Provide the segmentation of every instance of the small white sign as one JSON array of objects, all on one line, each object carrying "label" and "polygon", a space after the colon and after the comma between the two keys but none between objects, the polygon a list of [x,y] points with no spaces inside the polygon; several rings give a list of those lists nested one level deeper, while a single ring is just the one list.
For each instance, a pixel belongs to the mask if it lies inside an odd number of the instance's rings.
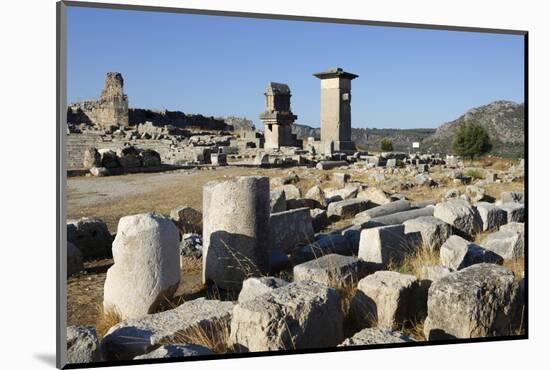
[{"label": "small white sign", "polygon": [[412,144],[412,148],[418,148],[420,147],[420,143],[418,142],[413,142]]}]

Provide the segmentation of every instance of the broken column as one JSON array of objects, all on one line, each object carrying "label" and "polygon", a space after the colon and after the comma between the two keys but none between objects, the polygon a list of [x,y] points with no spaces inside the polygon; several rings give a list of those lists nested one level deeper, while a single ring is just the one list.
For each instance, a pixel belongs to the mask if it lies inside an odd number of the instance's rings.
[{"label": "broken column", "polygon": [[321,140],[324,146],[326,155],[335,152],[355,152],[356,148],[354,143],[351,139],[351,80],[359,76],[343,71],[342,68],[331,68],[324,72],[316,73],[313,75],[321,80]]},{"label": "broken column", "polygon": [[211,181],[203,187],[203,283],[213,283],[224,289],[239,289],[246,278],[261,276],[267,274],[269,265],[268,252],[269,216],[270,206],[269,181],[267,177],[246,176],[222,181]]},{"label": "broken column", "polygon": [[298,141],[295,134],[293,134],[291,126],[296,119],[298,117],[292,113],[290,106],[290,101],[291,93],[288,85],[280,83],[270,82],[266,88],[265,97],[265,111],[260,114],[260,118],[264,124],[265,149],[278,149],[285,146],[301,146]]}]

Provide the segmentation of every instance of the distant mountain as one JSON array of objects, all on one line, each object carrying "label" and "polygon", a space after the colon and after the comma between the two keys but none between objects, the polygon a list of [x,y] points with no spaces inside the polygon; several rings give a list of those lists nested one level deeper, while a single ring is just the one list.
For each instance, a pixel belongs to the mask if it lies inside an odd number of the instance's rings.
[{"label": "distant mountain", "polygon": [[[379,144],[381,139],[388,138],[392,141],[395,151],[409,152],[413,142],[420,142],[420,151],[444,154],[450,154],[452,138],[458,125],[461,120],[477,122],[486,129],[490,137],[493,147],[491,154],[506,157],[524,157],[524,104],[507,101],[496,101],[486,105],[471,109],[455,120],[445,123],[436,129],[427,128],[413,129],[398,129],[352,128],[352,139],[361,150],[379,151]],[[292,129],[299,139],[310,137],[320,138],[320,129],[305,125],[295,124]]]},{"label": "distant mountain", "polygon": [[493,147],[491,154],[506,157],[524,157],[524,136],[525,132],[524,122],[525,112],[523,103],[519,104],[511,101],[496,101],[489,104],[471,109],[455,120],[444,124],[439,127],[434,134],[427,138],[424,142],[423,148],[432,152],[447,153],[451,152],[451,146],[452,138],[461,120],[476,122],[484,127],[487,131],[491,140]]},{"label": "distant mountain", "polygon": [[[380,146],[380,141],[384,138],[388,138],[392,141],[395,151],[407,152],[411,150],[413,142],[421,142],[428,137],[435,133],[435,129],[430,128],[410,129],[388,129],[366,128],[352,128],[352,139],[361,150],[365,150],[378,151]],[[310,137],[320,138],[320,128],[313,128],[305,125],[293,124],[293,133],[297,134],[298,139],[303,139]]]}]

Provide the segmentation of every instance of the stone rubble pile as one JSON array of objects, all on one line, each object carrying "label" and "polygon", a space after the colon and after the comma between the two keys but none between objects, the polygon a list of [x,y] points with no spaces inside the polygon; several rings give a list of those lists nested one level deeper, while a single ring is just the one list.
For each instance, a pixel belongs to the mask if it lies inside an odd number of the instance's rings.
[{"label": "stone rubble pile", "polygon": [[[162,358],[209,355],[216,351],[189,339],[194,330],[227,330],[227,347],[234,351],[266,351],[409,342],[416,340],[402,331],[410,323],[423,323],[424,339],[431,340],[508,335],[521,327],[521,311],[524,303],[521,278],[503,264],[524,257],[524,198],[522,193],[505,193],[495,202],[474,194],[485,194],[471,190],[469,197],[453,196],[438,202],[413,203],[398,194],[392,194],[356,181],[342,173],[333,174],[334,189],[314,185],[305,193],[300,190],[300,176],[290,171],[288,176],[273,180],[259,176],[244,176],[209,182],[204,186],[202,213],[184,205],[174,209],[169,218],[152,213],[121,217],[114,243],[104,223],[96,219],[84,219],[66,224],[71,238],[66,247],[70,264],[68,274],[78,273],[83,267],[83,260],[113,253],[114,265],[108,270],[104,290],[104,309],[118,312],[122,321],[111,328],[103,338],[98,339],[93,330],[82,327],[72,328],[67,340],[73,361]],[[158,313],[159,302],[172,298],[182,278],[179,262],[179,257],[202,259],[202,283],[230,294],[221,300],[206,298],[192,300]],[[422,250],[437,254],[439,259],[418,267],[418,276],[391,270]],[[344,223],[346,227],[324,229],[335,222]],[[481,242],[475,237],[484,232]]]}]

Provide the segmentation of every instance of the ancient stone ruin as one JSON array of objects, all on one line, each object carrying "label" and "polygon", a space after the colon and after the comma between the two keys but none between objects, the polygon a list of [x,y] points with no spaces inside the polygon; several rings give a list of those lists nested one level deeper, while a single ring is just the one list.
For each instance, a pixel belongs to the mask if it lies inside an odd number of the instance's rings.
[{"label": "ancient stone ruin", "polygon": [[[99,99],[85,101],[74,104],[69,107],[69,115],[80,117],[80,122],[86,122],[104,129],[109,129],[120,126],[127,127],[129,123],[128,118],[128,97],[123,92],[124,81],[122,75],[117,72],[109,72],[106,76],[104,86]],[[78,119],[69,117],[69,120]]]},{"label": "ancient stone ruin", "polygon": [[265,111],[260,115],[260,119],[263,121],[265,129],[264,130],[265,142],[264,147],[267,149],[278,149],[283,146],[294,147],[301,147],[302,144],[296,139],[296,135],[292,133],[291,125],[296,120],[297,116],[292,113],[290,106],[290,101],[291,93],[289,88],[286,84],[270,82],[266,88],[265,97]]},{"label": "ancient stone ruin", "polygon": [[352,153],[356,151],[355,145],[351,139],[351,81],[359,76],[342,70],[342,68],[330,68],[326,71],[317,73],[313,75],[321,80],[321,141],[323,142],[324,152],[329,153],[337,152]]}]

